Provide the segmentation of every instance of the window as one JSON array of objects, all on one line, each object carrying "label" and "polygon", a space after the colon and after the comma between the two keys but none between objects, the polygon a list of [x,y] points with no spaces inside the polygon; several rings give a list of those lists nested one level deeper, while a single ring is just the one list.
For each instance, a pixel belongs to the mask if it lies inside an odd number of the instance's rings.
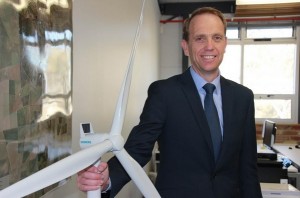
[{"label": "window", "polygon": [[273,27],[259,27],[261,28],[253,27],[248,27],[247,30],[247,38],[257,39],[260,38],[289,38],[293,37],[293,28],[292,26],[284,27],[277,26]]},{"label": "window", "polygon": [[257,122],[261,122],[267,119],[271,119],[279,123],[298,123],[298,95],[297,91],[299,88],[299,77],[298,73],[299,63],[299,39],[300,35],[297,35],[296,30],[300,28],[295,26],[252,26],[249,27],[228,28],[227,32],[228,44],[222,65],[220,66],[221,74],[227,78],[242,84],[249,88],[254,92],[255,98],[255,114]]},{"label": "window", "polygon": [[239,28],[237,27],[228,27],[226,33],[227,38],[230,39],[239,39]]}]

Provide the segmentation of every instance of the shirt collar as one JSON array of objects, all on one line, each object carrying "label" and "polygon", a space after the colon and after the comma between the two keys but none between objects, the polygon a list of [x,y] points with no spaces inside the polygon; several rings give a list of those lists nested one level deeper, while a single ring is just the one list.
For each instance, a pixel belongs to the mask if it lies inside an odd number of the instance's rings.
[{"label": "shirt collar", "polygon": [[[205,89],[204,91],[203,86],[207,83],[209,83],[204,79],[200,76],[200,75],[196,73],[192,67],[190,67],[190,71],[193,79],[197,88],[198,91],[201,92],[205,92]],[[216,87],[216,94],[222,93],[219,91],[221,91],[220,80],[220,70],[219,73],[217,77],[211,82],[210,83],[214,84]]]}]

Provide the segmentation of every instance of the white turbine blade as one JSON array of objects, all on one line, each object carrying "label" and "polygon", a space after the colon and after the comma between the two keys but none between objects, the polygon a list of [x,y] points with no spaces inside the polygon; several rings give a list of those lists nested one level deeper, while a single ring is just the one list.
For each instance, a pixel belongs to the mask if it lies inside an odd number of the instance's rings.
[{"label": "white turbine blade", "polygon": [[121,134],[121,132],[124,120],[126,109],[129,93],[132,76],[132,74],[134,59],[137,45],[139,40],[140,32],[140,28],[142,24],[143,20],[143,14],[144,10],[145,0],[144,0],[142,4],[138,27],[137,28],[135,36],[134,41],[129,60],[127,70],[124,81],[123,82],[118,100],[114,117],[111,131],[111,135],[116,135]]},{"label": "white turbine blade", "polygon": [[143,195],[147,198],[160,198],[160,196],[153,184],[147,175],[142,167],[129,155],[125,149],[123,149],[119,151],[114,151],[114,153],[128,174],[137,186]]},{"label": "white turbine blade", "polygon": [[113,146],[110,140],[106,140],[101,143],[82,150],[63,159],[35,173],[6,188],[0,191],[0,197],[3,198],[8,197],[12,197],[17,198],[26,196],[50,185],[60,181],[71,176],[96,162],[103,154],[111,150]]}]

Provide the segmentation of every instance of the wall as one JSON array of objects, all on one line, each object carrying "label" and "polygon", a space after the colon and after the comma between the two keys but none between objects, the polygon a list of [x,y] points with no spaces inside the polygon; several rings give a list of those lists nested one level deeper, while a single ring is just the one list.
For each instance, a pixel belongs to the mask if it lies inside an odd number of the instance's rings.
[{"label": "wall", "polygon": [[[105,0],[101,1],[95,0],[73,1],[73,28],[74,32],[73,75],[73,143],[72,147],[74,152],[79,151],[79,124],[82,122],[91,122],[96,132],[108,132],[110,129],[116,102],[121,84],[125,73],[140,13],[141,5],[142,0]],[[144,15],[144,22],[141,32],[140,41],[137,50],[133,73],[132,83],[124,126],[123,137],[127,138],[128,134],[133,126],[138,123],[138,119],[147,95],[147,89],[150,83],[158,79],[159,69],[159,26],[160,12],[156,1],[152,0],[147,0]],[[73,176],[71,182],[51,193],[46,196],[48,198],[57,197],[72,198],[87,197],[84,193],[78,191],[75,182],[76,176]],[[131,182],[117,197],[141,197],[140,193]],[[107,160],[111,155],[105,155],[102,160]]]},{"label": "wall", "polygon": [[[160,26],[160,41],[161,39],[160,46],[161,51],[160,68],[160,78],[163,79],[177,74],[182,73],[182,50],[180,42],[181,42],[182,28],[182,23],[161,23]],[[162,20],[170,18],[172,16],[162,16]]]},{"label": "wall", "polygon": [[[48,166],[70,154],[72,141],[72,105],[71,100],[72,86],[71,81],[72,67],[71,63],[72,45],[72,0],[57,1],[26,0],[22,1],[1,0],[0,5],[0,190]],[[53,185],[47,188],[36,192],[28,197],[39,197],[57,186]],[[19,195],[10,195],[14,197]]]},{"label": "wall", "polygon": [[[277,124],[276,136],[275,143],[296,143],[300,144],[300,125],[296,124],[292,125],[281,124]],[[256,127],[256,135],[258,140],[262,140],[262,124],[257,124]]]}]

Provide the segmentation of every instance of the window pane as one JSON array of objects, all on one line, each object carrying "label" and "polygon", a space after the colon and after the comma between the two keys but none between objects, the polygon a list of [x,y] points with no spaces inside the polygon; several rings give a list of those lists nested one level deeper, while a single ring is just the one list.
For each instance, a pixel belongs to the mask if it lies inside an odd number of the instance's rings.
[{"label": "window pane", "polygon": [[244,62],[244,69],[243,73],[244,81],[244,85],[252,89],[255,94],[295,94],[295,80],[296,50],[296,44],[280,44],[266,45],[260,44],[258,45],[245,45]]},{"label": "window pane", "polygon": [[291,119],[291,100],[271,99],[255,99],[255,118],[264,118],[283,119]]},{"label": "window pane", "polygon": [[255,27],[248,27],[247,30],[247,38],[289,38],[293,37],[293,28],[288,26],[286,27],[263,27],[259,28]]},{"label": "window pane", "polygon": [[223,76],[238,83],[242,82],[241,81],[241,46],[239,45],[227,45],[222,64],[220,65],[220,69],[222,76]]},{"label": "window pane", "polygon": [[238,27],[227,27],[226,35],[228,39],[239,39],[239,31]]}]

